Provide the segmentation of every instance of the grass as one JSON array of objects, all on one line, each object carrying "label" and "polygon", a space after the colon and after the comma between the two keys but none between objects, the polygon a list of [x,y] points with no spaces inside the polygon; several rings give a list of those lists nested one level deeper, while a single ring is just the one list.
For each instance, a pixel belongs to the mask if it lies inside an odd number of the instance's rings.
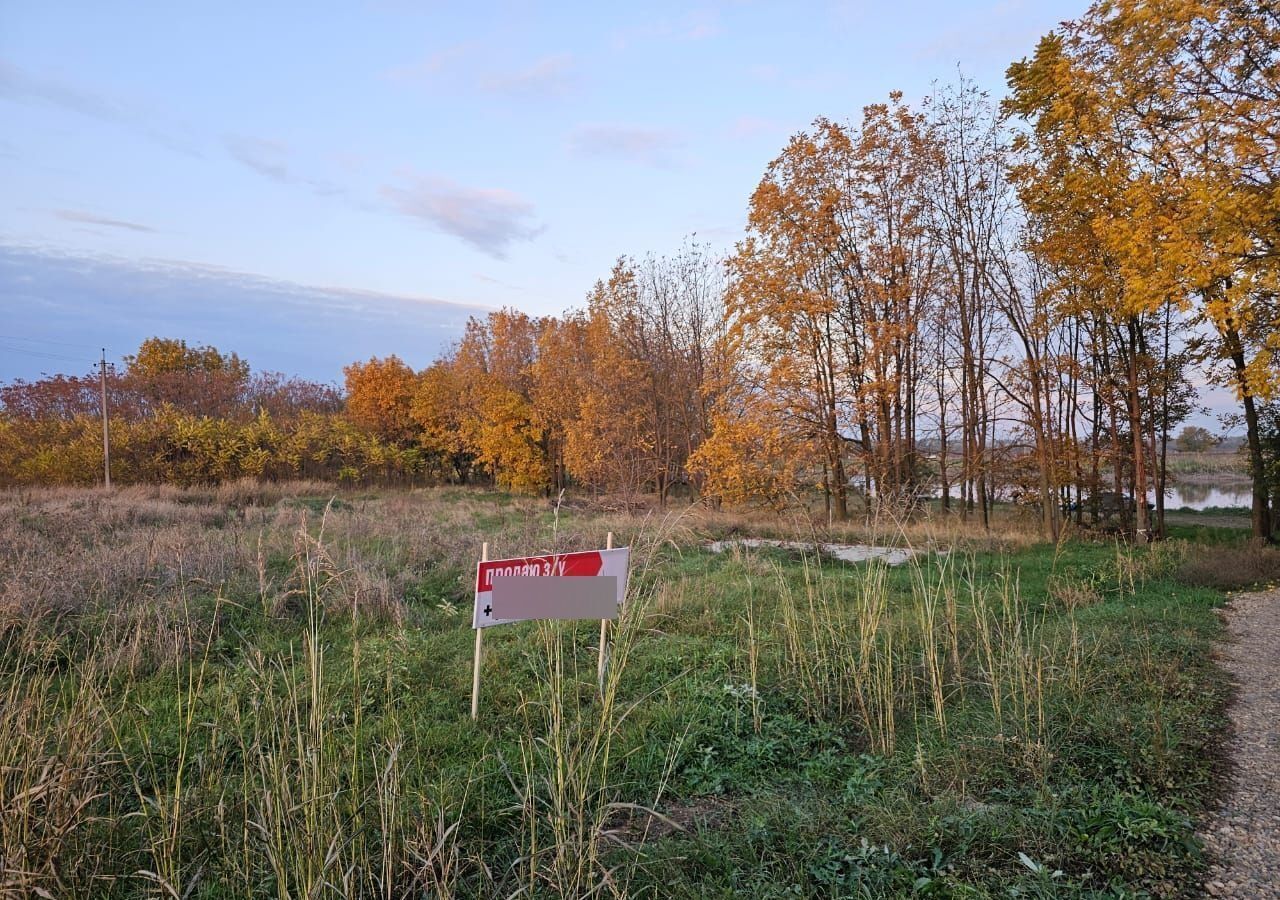
[{"label": "grass", "polygon": [[1242,453],[1234,451],[1215,450],[1213,451],[1183,452],[1171,451],[1167,461],[1167,472],[1176,479],[1192,481],[1197,477],[1247,479],[1248,473],[1247,460]]},{"label": "grass", "polygon": [[[971,535],[950,521],[840,528],[832,539],[893,541],[950,550],[895,570],[773,550],[712,555],[699,547],[709,534],[812,538],[811,526],[728,513],[633,517],[457,489],[329,498],[315,485],[207,490],[42,491],[0,494],[0,896],[575,897],[1183,896],[1203,867],[1192,824],[1213,794],[1226,687],[1209,656],[1221,593],[1177,580],[1199,551],[1185,538],[1147,549],[1092,542],[1036,543],[1016,522],[997,535]],[[594,623],[526,623],[489,631],[480,722],[470,722],[470,580],[481,539],[499,556],[600,546],[607,530],[634,548],[633,584],[603,687],[597,684]]]}]

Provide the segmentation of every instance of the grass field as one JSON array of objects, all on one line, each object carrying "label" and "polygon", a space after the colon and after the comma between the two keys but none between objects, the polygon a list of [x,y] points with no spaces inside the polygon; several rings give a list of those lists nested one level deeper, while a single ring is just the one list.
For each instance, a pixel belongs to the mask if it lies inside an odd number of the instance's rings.
[{"label": "grass field", "polygon": [[1172,479],[1194,484],[1201,480],[1213,481],[1235,480],[1247,482],[1249,478],[1247,457],[1236,450],[1215,449],[1210,451],[1186,452],[1170,451],[1167,461],[1167,470]]},{"label": "grass field", "polygon": [[[1196,552],[1186,539],[1142,549],[1087,542],[1036,544],[1024,523],[979,539],[937,522],[870,536],[945,550],[898,569],[841,563],[783,550],[711,554],[700,548],[710,535],[813,536],[810,528],[780,520],[698,512],[626,516],[460,489],[330,497],[322,484],[206,490],[43,491],[0,494],[0,895],[67,897],[582,897],[1119,897],[1191,895],[1202,864],[1193,823],[1213,794],[1227,686],[1209,658],[1221,593],[1176,579]],[[470,721],[470,589],[481,540],[497,556],[601,546],[607,530],[633,547],[634,577],[604,685],[596,685],[596,624],[524,623],[487,632],[481,720]],[[1233,531],[1179,528],[1182,536],[1233,546]]]}]

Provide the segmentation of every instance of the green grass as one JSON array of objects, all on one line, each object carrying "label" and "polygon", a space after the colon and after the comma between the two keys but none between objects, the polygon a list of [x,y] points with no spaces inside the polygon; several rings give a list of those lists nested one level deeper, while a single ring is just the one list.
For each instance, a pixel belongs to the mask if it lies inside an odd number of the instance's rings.
[{"label": "green grass", "polygon": [[1239,527],[1193,524],[1169,524],[1167,528],[1168,538],[1196,545],[1239,545],[1248,541],[1250,533],[1247,527]]},{"label": "green grass", "polygon": [[[1086,542],[930,558],[920,566],[885,571],[773,551],[712,555],[685,539],[658,544],[632,584],[633,617],[623,623],[605,702],[596,695],[594,623],[511,626],[487,631],[481,718],[468,719],[472,639],[468,570],[443,560],[406,588],[402,621],[364,618],[337,600],[347,574],[324,562],[322,542],[269,561],[278,583],[296,572],[291,601],[269,605],[246,579],[194,590],[182,600],[189,649],[168,665],[108,668],[89,613],[67,632],[7,628],[0,660],[0,707],[12,696],[5,725],[27,736],[0,754],[9,811],[53,815],[57,790],[24,802],[17,768],[54,756],[86,773],[58,803],[88,799],[64,835],[42,835],[28,863],[54,895],[135,897],[156,891],[200,898],[262,896],[579,896],[587,891],[641,897],[1083,897],[1188,895],[1203,867],[1192,822],[1213,795],[1227,685],[1209,659],[1221,594],[1174,581],[1178,550]],[[523,516],[549,530],[545,511],[468,493],[486,529]],[[1178,529],[1199,542],[1230,540],[1225,529]],[[592,521],[565,515],[559,527],[591,532]],[[883,625],[867,624],[882,601]],[[388,553],[371,534],[368,552]]]}]

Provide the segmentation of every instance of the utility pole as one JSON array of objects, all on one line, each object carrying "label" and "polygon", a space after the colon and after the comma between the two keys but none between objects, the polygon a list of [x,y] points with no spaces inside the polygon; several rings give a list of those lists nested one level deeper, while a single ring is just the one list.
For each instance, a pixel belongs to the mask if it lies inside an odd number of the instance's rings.
[{"label": "utility pole", "polygon": [[103,439],[104,479],[105,487],[109,490],[111,486],[108,414],[107,383],[107,363],[105,357],[105,348],[103,348],[100,364],[101,403],[102,417]]}]

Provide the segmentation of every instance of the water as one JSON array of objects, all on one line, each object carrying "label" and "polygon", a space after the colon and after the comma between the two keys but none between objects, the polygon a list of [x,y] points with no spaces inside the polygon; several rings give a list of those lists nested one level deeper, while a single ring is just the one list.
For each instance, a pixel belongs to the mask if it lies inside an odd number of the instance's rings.
[{"label": "water", "polygon": [[1172,486],[1170,493],[1166,497],[1166,509],[1174,510],[1184,506],[1194,510],[1201,510],[1212,507],[1243,507],[1248,508],[1251,504],[1251,492],[1249,484],[1232,482],[1223,484],[1179,484]]},{"label": "water", "polygon": [[[1169,486],[1165,502],[1167,510],[1176,510],[1183,507],[1198,511],[1208,508],[1249,508],[1251,504],[1251,488],[1247,482],[1233,481],[1216,483],[1178,484]],[[941,496],[940,488],[934,487],[925,494],[935,499]],[[998,491],[997,500],[1007,503],[1011,498]],[[953,502],[957,502],[957,488],[953,487]],[[1149,494],[1148,501],[1154,505],[1154,496]]]}]

